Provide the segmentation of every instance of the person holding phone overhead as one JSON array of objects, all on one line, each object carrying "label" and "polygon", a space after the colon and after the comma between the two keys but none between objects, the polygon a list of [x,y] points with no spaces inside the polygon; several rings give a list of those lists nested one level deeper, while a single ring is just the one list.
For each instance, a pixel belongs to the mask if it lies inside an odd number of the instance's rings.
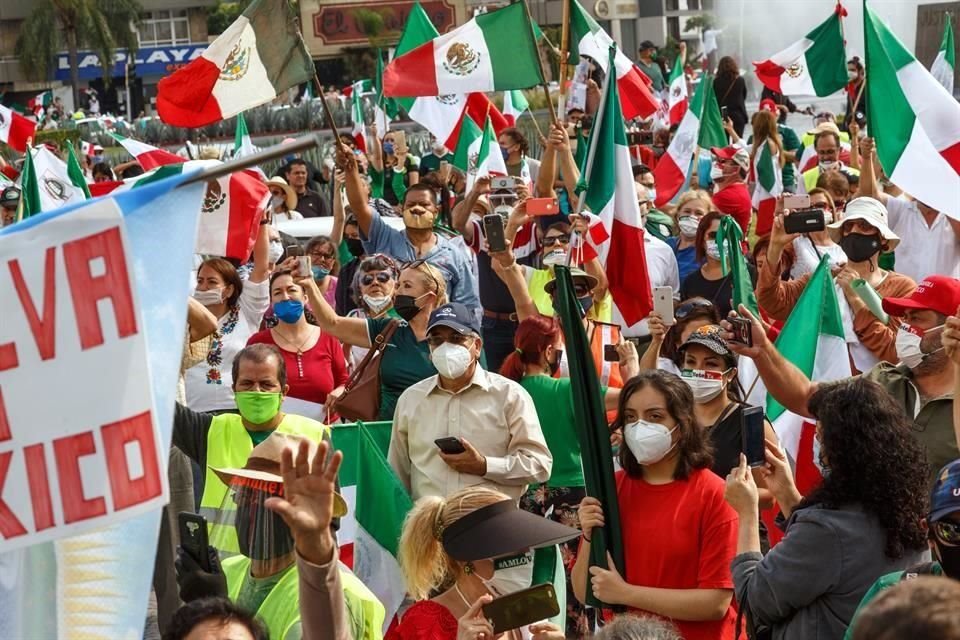
[{"label": "person holding phone overhead", "polygon": [[496,597],[505,596],[530,586],[533,571],[528,550],[564,542],[580,535],[578,530],[517,509],[515,500],[497,491],[484,487],[467,487],[446,496],[424,496],[417,501],[405,520],[399,544],[398,557],[408,592],[417,602],[405,612],[398,625],[388,632],[385,640],[495,640],[519,640],[524,637],[534,640],[563,640],[564,631],[550,622],[538,622],[508,631],[505,636],[497,636],[481,610]]},{"label": "person holding phone overhead", "polygon": [[693,393],[676,375],[649,369],[628,381],[621,392],[616,427],[622,429],[625,446],[620,447],[619,458],[622,469],[615,476],[626,572],[621,576],[615,568],[592,567],[588,572],[590,542],[596,528],[604,526],[602,504],[592,496],[583,499],[578,514],[584,537],[571,575],[577,598],[583,603],[588,579],[595,595],[607,604],[625,606],[632,612],[645,612],[673,621],[687,640],[733,640],[736,614],[732,604],[733,586],[730,565],[736,551],[737,515],[723,500],[723,480],[710,471],[712,457],[706,434],[695,423]]}]

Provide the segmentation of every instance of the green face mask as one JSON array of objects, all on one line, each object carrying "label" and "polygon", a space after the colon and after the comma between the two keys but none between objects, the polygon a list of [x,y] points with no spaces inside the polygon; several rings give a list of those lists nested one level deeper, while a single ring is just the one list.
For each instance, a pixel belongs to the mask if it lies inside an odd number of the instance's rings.
[{"label": "green face mask", "polygon": [[282,394],[278,392],[260,392],[246,391],[235,393],[235,400],[241,416],[249,422],[258,425],[267,423],[279,413],[282,401]]}]

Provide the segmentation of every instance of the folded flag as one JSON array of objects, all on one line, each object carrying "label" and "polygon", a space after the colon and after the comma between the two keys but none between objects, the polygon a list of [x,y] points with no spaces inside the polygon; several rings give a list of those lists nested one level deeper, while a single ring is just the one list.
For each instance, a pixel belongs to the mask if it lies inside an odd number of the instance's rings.
[{"label": "folded flag", "polygon": [[453,165],[466,173],[466,187],[467,193],[471,190],[477,178],[495,175],[508,175],[505,163],[496,141],[496,137],[491,123],[488,118],[482,130],[475,124],[471,118],[464,118],[463,124],[457,146],[454,153]]},{"label": "folded flag", "polygon": [[158,83],[157,108],[162,121],[171,125],[185,127],[198,127],[210,124],[270,101],[291,87],[311,80],[314,75],[313,61],[300,35],[295,16],[287,0],[254,0],[237,20],[209,45],[202,55]]},{"label": "folded flag", "polygon": [[514,126],[521,115],[529,108],[529,104],[521,90],[504,91],[503,104],[503,115],[509,126]]},{"label": "folded flag", "polygon": [[84,189],[74,184],[69,174],[67,164],[55,155],[44,144],[30,149],[25,156],[21,179],[23,213],[21,217],[26,218],[42,212],[54,210],[70,204],[80,202],[87,199]]},{"label": "folded flag", "polygon": [[[623,116],[628,120],[638,117],[645,118],[657,112],[660,107],[660,100],[655,97],[650,89],[650,81],[632,61],[617,47],[613,65],[619,90]],[[570,4],[570,39],[576,46],[571,46],[570,64],[578,63],[578,55],[586,55],[595,61],[605,73],[610,67],[607,53],[611,45],[616,44],[612,39],[583,7],[577,0],[568,0]]]},{"label": "folded flag", "polygon": [[465,94],[477,91],[497,91],[527,88],[544,83],[538,64],[539,53],[524,3],[515,3],[498,10],[478,15],[462,26],[417,47],[411,51],[397,55],[387,66],[384,72],[384,92],[386,96],[440,96],[450,94]]},{"label": "folded flag", "polygon": [[237,114],[233,158],[240,158],[252,155],[261,150],[253,144],[243,113]]},{"label": "folded flag", "polygon": [[91,196],[82,168],[77,158],[72,145],[68,146],[67,174],[72,185],[80,189],[83,193],[85,198],[88,200]]},{"label": "folded flag", "polygon": [[951,16],[949,13],[945,13],[945,19],[944,32],[937,56],[931,66],[931,73],[952,96],[954,87],[955,66],[955,47]]},{"label": "folded flag", "polygon": [[27,141],[35,135],[36,123],[25,117],[20,115],[6,106],[0,105],[0,140],[8,145],[15,150],[22,153],[26,151],[27,145]]},{"label": "folded flag", "polygon": [[755,183],[752,199],[752,206],[757,210],[756,235],[761,236],[771,232],[777,199],[783,192],[782,172],[779,160],[779,153],[771,150],[771,145],[770,141],[764,141],[756,151],[751,161],[751,181]]},{"label": "folded flag", "polygon": [[754,63],[756,73],[759,80],[772,91],[789,96],[828,96],[844,88],[848,81],[841,21],[843,8],[838,3],[837,10],[829,18],[800,40],[766,60]]},{"label": "folded flag", "polygon": [[53,98],[52,91],[47,90],[28,100],[27,107],[34,115],[38,120],[42,117],[46,110],[52,103]]},{"label": "folded flag", "polygon": [[864,27],[866,74],[870,79],[866,86],[868,117],[871,131],[876,141],[876,151],[884,171],[891,181],[915,198],[955,219],[960,219],[960,104],[914,57],[865,2]]},{"label": "folded flag", "polygon": [[672,70],[669,79],[667,102],[670,126],[678,125],[682,120],[689,106],[686,78],[684,73],[682,55],[678,55],[676,59]]},{"label": "folded flag", "polygon": [[127,138],[117,134],[111,133],[110,135],[123,146],[128,153],[133,156],[145,171],[148,171],[162,165],[177,164],[185,162],[185,158],[164,150],[131,138]]},{"label": "folded flag", "polygon": [[725,215],[721,218],[719,228],[716,235],[716,243],[720,252],[721,269],[724,277],[731,276],[732,288],[732,308],[739,309],[740,304],[746,306],[756,317],[760,316],[751,278],[743,251],[743,235],[741,229],[732,216]]}]

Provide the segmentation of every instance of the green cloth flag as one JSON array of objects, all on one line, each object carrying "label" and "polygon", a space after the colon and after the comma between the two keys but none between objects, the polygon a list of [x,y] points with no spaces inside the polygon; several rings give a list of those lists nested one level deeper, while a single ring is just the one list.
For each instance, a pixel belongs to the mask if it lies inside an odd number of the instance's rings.
[{"label": "green cloth flag", "polygon": [[704,75],[700,83],[704,84],[700,118],[700,124],[697,144],[701,149],[708,150],[712,147],[726,147],[728,143],[727,135],[723,127],[722,116],[713,86],[713,75]]},{"label": "green cloth flag", "polygon": [[234,158],[239,158],[251,155],[261,150],[253,145],[243,113],[238,113],[236,122],[235,141],[233,155]]},{"label": "green cloth flag", "polygon": [[89,199],[91,196],[81,167],[74,151],[72,143],[68,148],[67,173],[71,183],[76,187],[82,190],[85,198]]},{"label": "green cloth flag", "polygon": [[951,95],[953,94],[955,73],[956,66],[955,61],[956,50],[952,25],[952,17],[950,13],[945,13],[944,20],[944,31],[938,53],[931,67],[931,73],[935,78]]},{"label": "green cloth flag", "polygon": [[492,175],[507,175],[507,169],[498,145],[489,114],[486,119],[484,129],[480,130],[470,117],[464,117],[461,131],[454,154],[453,165],[466,173],[466,187],[467,193],[471,190],[475,181],[479,177],[486,177]]},{"label": "green cloth flag", "polygon": [[741,304],[746,306],[756,317],[760,317],[758,305],[754,292],[753,284],[742,248],[743,235],[739,226],[731,216],[725,214],[720,221],[720,225],[716,238],[716,242],[719,249],[722,272],[726,278],[729,274],[732,279],[733,300],[732,308],[737,310]]}]

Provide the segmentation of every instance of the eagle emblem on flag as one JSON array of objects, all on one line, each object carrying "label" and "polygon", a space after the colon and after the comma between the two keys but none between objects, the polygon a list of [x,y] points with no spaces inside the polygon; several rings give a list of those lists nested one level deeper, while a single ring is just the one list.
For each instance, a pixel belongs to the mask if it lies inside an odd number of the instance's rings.
[{"label": "eagle emblem on flag", "polygon": [[479,66],[481,57],[479,53],[473,50],[467,43],[455,42],[448,48],[443,66],[446,71],[454,75],[466,76],[473,72]]},{"label": "eagle emblem on flag", "polygon": [[803,74],[804,70],[803,65],[798,62],[794,62],[786,68],[786,73],[792,78],[796,78]]},{"label": "eagle emblem on flag", "polygon": [[207,187],[201,207],[201,213],[215,213],[224,203],[227,197],[223,192],[218,180],[211,180],[207,183]]},{"label": "eagle emblem on flag", "polygon": [[219,76],[221,80],[230,81],[240,80],[246,73],[249,67],[250,57],[250,47],[242,47],[243,42],[238,42],[229,53],[223,65]]}]

